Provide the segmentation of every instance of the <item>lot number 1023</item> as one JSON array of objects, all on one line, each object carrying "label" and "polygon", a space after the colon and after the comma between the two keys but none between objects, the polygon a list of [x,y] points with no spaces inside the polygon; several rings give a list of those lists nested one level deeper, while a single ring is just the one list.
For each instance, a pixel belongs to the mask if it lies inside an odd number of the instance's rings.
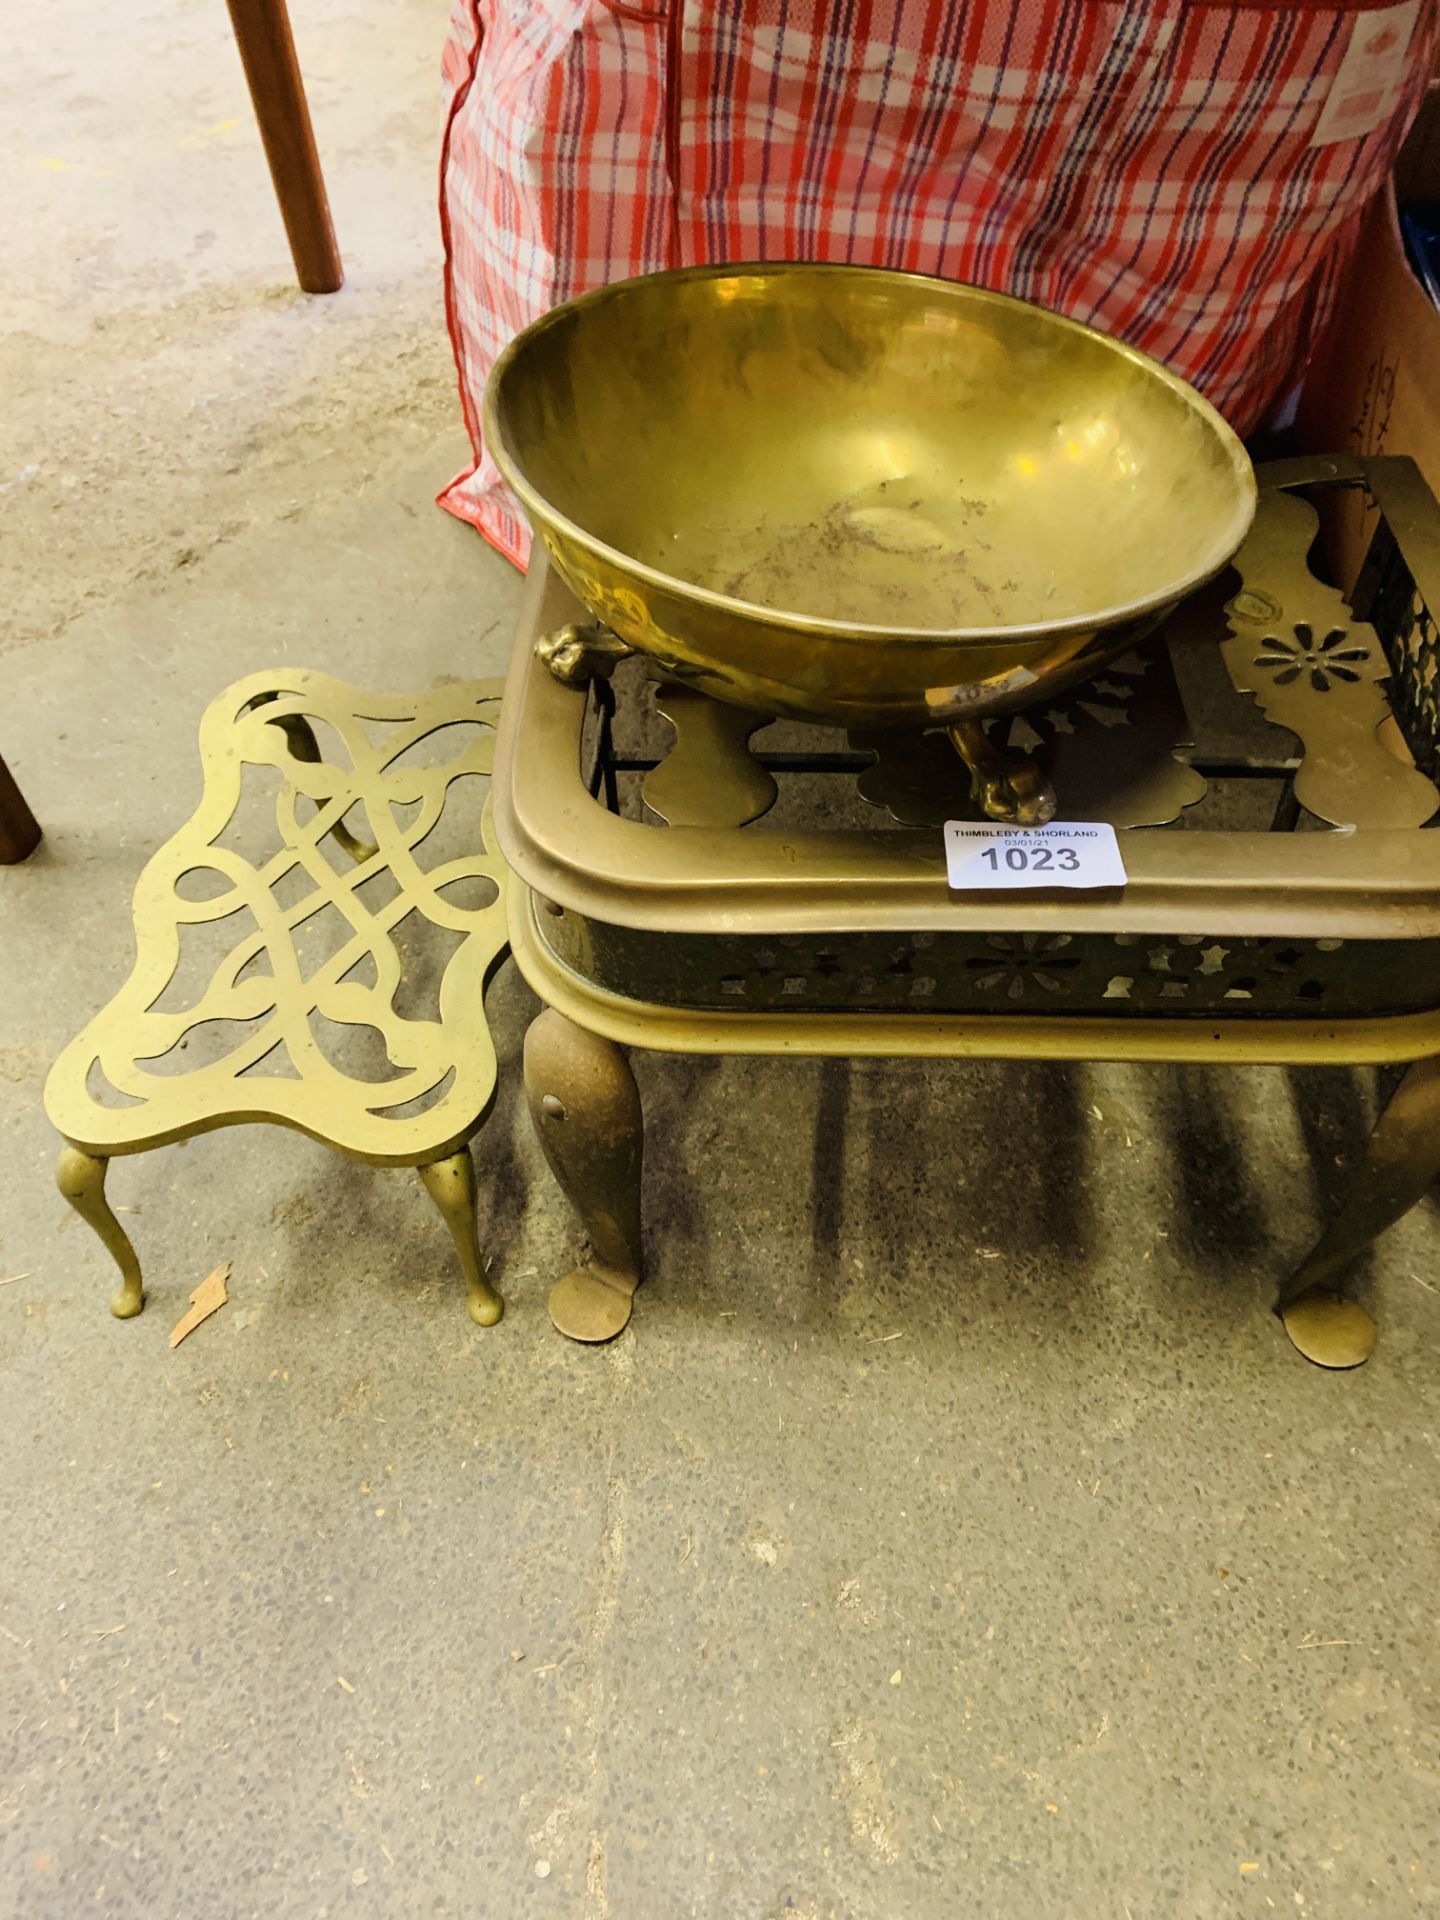
[{"label": "lot number 1023", "polygon": [[[1062,871],[1076,871],[1080,866],[1079,854],[1070,846],[1029,848],[1013,845],[1003,849],[1003,864],[1012,872],[1043,872],[1053,867]],[[1001,863],[1001,851],[991,845],[983,850],[982,858],[998,873]]]}]

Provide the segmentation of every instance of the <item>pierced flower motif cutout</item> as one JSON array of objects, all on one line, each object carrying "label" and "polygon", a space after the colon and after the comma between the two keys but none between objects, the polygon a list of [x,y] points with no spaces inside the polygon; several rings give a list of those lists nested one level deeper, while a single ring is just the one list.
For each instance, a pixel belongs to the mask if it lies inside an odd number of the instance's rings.
[{"label": "pierced flower motif cutout", "polygon": [[1046,993],[1056,993],[1064,983],[1057,975],[1080,965],[1080,957],[1063,953],[1071,943],[1072,935],[1045,936],[1030,933],[1017,936],[989,935],[986,939],[990,954],[969,959],[966,963],[969,968],[987,970],[976,974],[974,985],[982,992],[998,991],[1006,998],[1013,1000],[1021,998],[1028,984]]},{"label": "pierced flower motif cutout", "polygon": [[1350,638],[1348,630],[1342,627],[1331,628],[1317,641],[1309,623],[1296,622],[1292,639],[1272,634],[1266,636],[1255,659],[1254,665],[1272,671],[1276,685],[1287,686],[1307,674],[1312,688],[1318,692],[1329,692],[1334,682],[1356,683],[1361,677],[1356,667],[1369,659],[1369,648],[1345,644]]}]

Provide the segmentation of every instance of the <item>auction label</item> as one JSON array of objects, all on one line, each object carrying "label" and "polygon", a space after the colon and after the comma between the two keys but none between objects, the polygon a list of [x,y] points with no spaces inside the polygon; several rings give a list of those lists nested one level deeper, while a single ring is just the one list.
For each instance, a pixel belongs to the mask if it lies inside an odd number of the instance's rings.
[{"label": "auction label", "polygon": [[1124,886],[1126,873],[1113,824],[1053,822],[1039,828],[1014,828],[978,823],[947,821],[944,827],[948,882],[953,890],[980,891],[1054,887],[1089,888]]}]

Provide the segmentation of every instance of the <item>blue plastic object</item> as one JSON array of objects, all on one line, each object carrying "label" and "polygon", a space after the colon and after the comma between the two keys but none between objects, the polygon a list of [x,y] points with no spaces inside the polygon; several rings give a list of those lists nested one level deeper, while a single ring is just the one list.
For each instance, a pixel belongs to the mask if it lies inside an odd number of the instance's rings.
[{"label": "blue plastic object", "polygon": [[1400,226],[1409,261],[1433,303],[1440,309],[1440,201],[1413,202],[1400,210]]}]

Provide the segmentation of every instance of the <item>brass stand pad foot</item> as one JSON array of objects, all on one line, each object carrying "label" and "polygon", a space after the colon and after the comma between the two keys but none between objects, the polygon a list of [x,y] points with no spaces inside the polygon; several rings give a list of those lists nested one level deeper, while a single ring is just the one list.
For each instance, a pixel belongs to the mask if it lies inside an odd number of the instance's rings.
[{"label": "brass stand pad foot", "polygon": [[550,1317],[559,1331],[583,1343],[605,1342],[619,1333],[630,1319],[633,1294],[641,1279],[641,1190],[643,1119],[638,1090],[624,1053],[614,1044],[546,1008],[532,1024],[525,1039],[524,1070],[527,1099],[536,1134],[557,1181],[579,1215],[590,1244],[592,1261],[559,1281],[549,1296]]},{"label": "brass stand pad foot", "polygon": [[1332,1370],[1345,1370],[1360,1366],[1371,1356],[1377,1340],[1377,1326],[1372,1316],[1356,1301],[1336,1294],[1323,1287],[1313,1287],[1277,1310],[1292,1344],[1310,1362]]},{"label": "brass stand pad foot", "polygon": [[594,1268],[578,1268],[554,1285],[547,1300],[551,1322],[559,1332],[578,1342],[596,1344],[607,1342],[623,1331],[630,1319],[638,1276],[603,1274]]},{"label": "brass stand pad foot", "polygon": [[1373,1350],[1377,1338],[1375,1322],[1360,1305],[1335,1293],[1332,1279],[1425,1194],[1440,1171],[1440,1055],[1412,1063],[1376,1122],[1363,1163],[1339,1212],[1284,1290],[1277,1309],[1292,1342],[1309,1360],[1326,1367],[1344,1369],[1361,1365]]}]

